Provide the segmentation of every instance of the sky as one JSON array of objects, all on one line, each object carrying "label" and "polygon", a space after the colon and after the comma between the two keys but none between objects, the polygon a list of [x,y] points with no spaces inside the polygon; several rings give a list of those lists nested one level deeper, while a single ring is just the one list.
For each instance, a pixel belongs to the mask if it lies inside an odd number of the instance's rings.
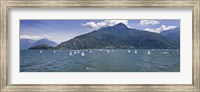
[{"label": "sky", "polygon": [[132,20],[20,20],[20,39],[28,39],[37,40],[45,38],[57,42],[55,43],[60,43],[71,39],[79,35],[88,33],[101,28],[102,27],[111,26],[115,25],[119,23],[123,23],[124,24],[128,27],[134,29],[138,29],[144,31],[148,31],[157,33],[161,33],[160,32],[180,27],[180,20],[178,19],[168,20],[170,19],[165,20],[147,19],[149,20],[141,19],[136,19]]}]

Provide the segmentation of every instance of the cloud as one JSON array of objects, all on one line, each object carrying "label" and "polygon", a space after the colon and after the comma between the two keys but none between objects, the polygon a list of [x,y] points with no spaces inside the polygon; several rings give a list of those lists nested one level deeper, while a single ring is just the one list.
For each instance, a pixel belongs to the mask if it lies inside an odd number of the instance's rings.
[{"label": "cloud", "polygon": [[102,27],[111,26],[115,25],[119,23],[123,23],[124,24],[128,27],[130,28],[130,26],[128,26],[128,20],[106,20],[102,22],[96,22],[98,23],[92,22],[88,22],[84,24],[81,25],[84,26],[90,29],[95,30],[96,30]]},{"label": "cloud", "polygon": [[140,25],[145,26],[149,25],[153,25],[160,24],[160,20],[141,20],[140,23]]},{"label": "cloud", "polygon": [[159,33],[163,31],[164,31],[177,28],[177,26],[167,26],[163,25],[158,28],[147,28],[143,30],[151,32]]},{"label": "cloud", "polygon": [[45,38],[48,39],[52,37],[46,35],[38,36],[26,35],[20,35],[20,39],[28,39],[37,40]]}]

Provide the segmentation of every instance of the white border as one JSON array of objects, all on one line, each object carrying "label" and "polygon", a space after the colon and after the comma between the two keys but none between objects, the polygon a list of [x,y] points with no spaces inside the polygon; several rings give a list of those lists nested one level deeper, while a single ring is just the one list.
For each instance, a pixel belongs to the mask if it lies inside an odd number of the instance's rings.
[{"label": "white border", "polygon": [[[192,84],[192,9],[170,9],[158,8],[160,9],[152,8],[148,9],[143,8],[127,9],[128,8],[113,9],[109,8],[105,9],[95,8],[96,9],[86,8],[82,9],[78,8],[58,9],[33,9],[35,8],[27,9],[23,9],[17,8],[19,9],[9,9],[9,31],[8,29],[9,37],[9,80],[9,84]],[[20,73],[19,64],[19,19],[181,19],[181,72],[173,72],[175,73],[165,72],[160,73],[152,72],[129,72],[125,73],[121,72],[117,73],[105,72],[88,72],[84,73],[76,72],[60,72],[55,73],[51,72],[39,73]]]}]

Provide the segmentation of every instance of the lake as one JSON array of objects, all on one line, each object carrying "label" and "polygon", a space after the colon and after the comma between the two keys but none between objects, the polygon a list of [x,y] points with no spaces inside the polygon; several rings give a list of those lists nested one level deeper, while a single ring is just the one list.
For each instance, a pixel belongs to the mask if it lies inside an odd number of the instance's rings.
[{"label": "lake", "polygon": [[[20,50],[20,72],[180,72],[180,51],[177,49],[150,49],[148,54],[148,49],[113,49],[93,49],[91,50],[40,50]],[[135,50],[136,50],[137,53],[135,53]]]}]

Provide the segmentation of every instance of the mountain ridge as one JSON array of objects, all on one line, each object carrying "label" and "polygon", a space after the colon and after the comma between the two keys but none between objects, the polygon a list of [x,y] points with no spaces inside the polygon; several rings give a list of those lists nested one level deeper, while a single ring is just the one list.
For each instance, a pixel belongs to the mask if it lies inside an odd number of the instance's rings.
[{"label": "mountain ridge", "polygon": [[20,50],[26,50],[32,46],[32,44],[33,44],[38,40],[26,39],[20,39]]},{"label": "mountain ridge", "polygon": [[164,31],[160,33],[160,34],[169,39],[170,39],[179,45],[180,48],[180,27],[177,28],[173,29]]},{"label": "mountain ridge", "polygon": [[37,40],[27,39],[22,38],[24,39],[20,39],[20,50],[26,50],[30,48],[30,47],[34,47],[39,45],[44,44],[54,47],[58,45],[56,42],[49,40],[45,38]]},{"label": "mountain ridge", "polygon": [[53,47],[56,47],[58,44],[55,42],[45,38],[41,39],[34,43],[31,47],[37,46],[41,44],[45,44]]},{"label": "mountain ridge", "polygon": [[86,34],[81,35],[74,37],[74,38],[67,41],[63,42],[59,44],[54,48],[59,49],[88,49],[107,48],[116,48],[125,49],[130,48],[145,49],[168,48],[178,48],[178,47],[174,45],[172,41],[159,34],[145,31],[141,30],[133,29],[129,28],[125,25],[122,23],[120,23],[113,26],[110,26],[98,29]]},{"label": "mountain ridge", "polygon": [[27,48],[30,50],[50,50],[55,48],[53,47],[45,44],[41,44],[33,47]]}]

